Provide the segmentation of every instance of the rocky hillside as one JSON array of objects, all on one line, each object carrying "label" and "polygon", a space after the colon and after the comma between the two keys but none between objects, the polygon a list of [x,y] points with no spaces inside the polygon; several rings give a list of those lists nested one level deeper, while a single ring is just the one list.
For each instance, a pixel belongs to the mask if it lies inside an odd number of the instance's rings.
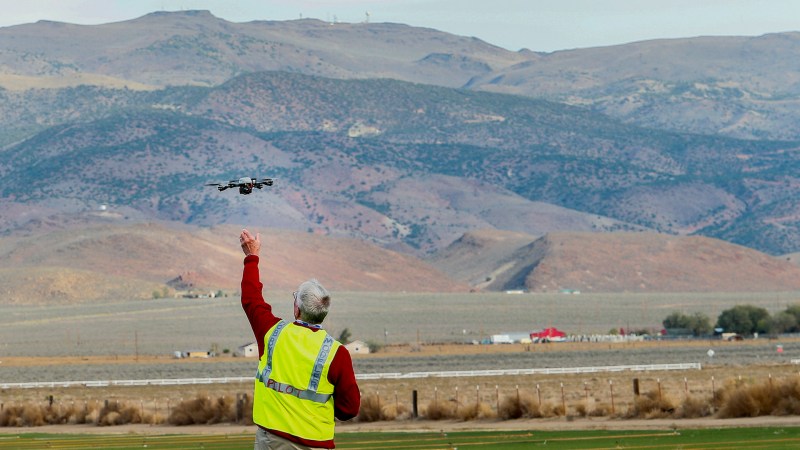
[{"label": "rocky hillside", "polygon": [[35,88],[61,88],[90,85],[124,89],[152,89],[183,85],[215,86],[243,73],[282,71],[342,79],[392,78],[411,82],[515,94],[583,105],[624,121],[646,127],[751,139],[800,140],[800,127],[795,119],[800,111],[800,84],[795,75],[800,69],[800,32],[786,32],[754,37],[709,37],[647,41],[615,46],[544,53],[529,51],[511,52],[474,38],[456,36],[430,29],[390,23],[327,23],[316,20],[226,22],[205,11],[156,12],[128,21],[88,26],[42,21],[32,24],[0,28],[0,87],[12,90]]},{"label": "rocky hillside", "polygon": [[704,237],[680,237],[649,233],[554,233],[538,238],[517,233],[482,231],[465,235],[433,259],[432,263],[455,278],[487,290],[523,289],[533,292],[737,292],[792,291],[800,289],[800,268],[785,258],[774,258],[751,249]]},{"label": "rocky hillside", "polygon": [[800,32],[786,32],[754,37],[705,37],[685,39],[655,40],[608,47],[580,49],[551,53],[476,77],[467,85],[472,89],[479,89],[545,98],[588,106],[595,110],[631,123],[649,127],[753,139],[773,139],[796,140],[800,137],[800,127],[794,119],[800,111],[800,82],[795,75],[800,71]]},{"label": "rocky hillside", "polygon": [[[473,92],[386,80],[340,80],[271,72],[243,75],[215,88],[172,88],[139,94],[84,88],[61,92],[48,114],[57,124],[0,153],[0,173],[6,182],[0,189],[5,210],[21,212],[0,217],[4,229],[22,226],[32,216],[91,210],[101,205],[130,214],[209,226],[221,223],[258,224],[367,239],[386,247],[431,254],[469,230],[491,227],[537,235],[552,231],[604,231],[650,229],[679,234],[703,234],[777,254],[794,251],[800,243],[797,199],[798,144],[769,141],[749,141],[648,130],[624,124],[580,108],[516,96]],[[204,183],[246,176],[273,176],[279,181],[263,195],[242,196],[201,187]],[[83,120],[76,120],[72,105],[82,102],[96,105]]]}]

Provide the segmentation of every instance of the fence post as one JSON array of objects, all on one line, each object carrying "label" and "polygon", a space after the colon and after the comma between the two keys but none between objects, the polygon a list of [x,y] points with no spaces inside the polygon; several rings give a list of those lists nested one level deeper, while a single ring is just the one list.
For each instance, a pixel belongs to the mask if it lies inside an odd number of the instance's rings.
[{"label": "fence post", "polygon": [[612,415],[615,414],[614,391],[613,393],[613,380],[609,380],[610,393],[611,401],[611,409]]},{"label": "fence post", "polygon": [[564,388],[564,385],[562,381],[560,384],[561,389],[561,393],[562,405],[563,412],[566,418],[567,412],[565,401]]},{"label": "fence post", "polygon": [[455,389],[455,412],[457,416],[458,411],[459,401],[458,390],[458,386],[456,386]]},{"label": "fence post", "polygon": [[716,393],[714,376],[711,376],[712,388],[712,412],[714,412],[716,403]]},{"label": "fence post", "polygon": [[538,404],[539,408],[541,408],[541,402],[540,385],[538,384],[537,383],[536,388]]},{"label": "fence post", "polygon": [[418,418],[418,391],[413,389],[412,394],[412,414],[414,418]]},{"label": "fence post", "polygon": [[633,381],[633,392],[636,397],[640,396],[639,380],[638,378],[634,378]]},{"label": "fence post", "polygon": [[659,402],[663,401],[662,400],[662,391],[661,387],[660,378],[657,378],[658,394]]},{"label": "fence post", "polygon": [[586,407],[587,415],[590,407],[589,396],[589,390],[586,382],[584,381],[584,386],[586,405]]},{"label": "fence post", "polygon": [[244,419],[244,406],[246,402],[246,394],[241,393],[237,393],[236,410],[236,422],[239,423]]},{"label": "fence post", "polygon": [[499,385],[496,385],[496,400],[497,410],[498,416],[500,413],[500,404],[499,389]]},{"label": "fence post", "polygon": [[684,386],[685,396],[688,397],[688,382],[687,377],[684,377]]}]

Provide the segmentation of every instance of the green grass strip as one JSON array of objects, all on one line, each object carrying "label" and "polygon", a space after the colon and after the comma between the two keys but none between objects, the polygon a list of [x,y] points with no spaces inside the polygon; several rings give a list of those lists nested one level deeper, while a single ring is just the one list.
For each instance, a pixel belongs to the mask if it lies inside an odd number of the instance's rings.
[{"label": "green grass strip", "polygon": [[[552,449],[696,449],[700,450],[755,449],[800,449],[800,427],[749,428],[719,428],[675,430],[599,430],[547,431],[527,430],[456,432],[377,432],[339,433],[336,439],[337,449],[346,450],[423,450],[516,450],[541,448]],[[252,449],[255,434],[153,435],[127,434],[121,435],[67,434],[50,434],[28,433],[18,435],[3,433],[0,437],[0,449],[79,449],[92,448],[115,449]]]}]

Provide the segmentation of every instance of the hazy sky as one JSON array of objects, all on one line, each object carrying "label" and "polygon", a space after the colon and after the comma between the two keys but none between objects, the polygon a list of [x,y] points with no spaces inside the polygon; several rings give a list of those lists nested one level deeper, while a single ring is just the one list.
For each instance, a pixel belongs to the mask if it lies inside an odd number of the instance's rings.
[{"label": "hazy sky", "polygon": [[432,28],[460,35],[476,37],[511,50],[526,48],[537,51],[543,51],[611,45],[649,39],[717,35],[759,35],[772,32],[800,31],[800,0],[0,0],[0,27],[35,22],[42,19],[83,24],[107,23],[135,18],[152,11],[200,9],[209,10],[216,16],[234,22],[257,20],[284,20],[310,17],[328,21],[363,22],[369,12],[370,22],[393,22]]}]

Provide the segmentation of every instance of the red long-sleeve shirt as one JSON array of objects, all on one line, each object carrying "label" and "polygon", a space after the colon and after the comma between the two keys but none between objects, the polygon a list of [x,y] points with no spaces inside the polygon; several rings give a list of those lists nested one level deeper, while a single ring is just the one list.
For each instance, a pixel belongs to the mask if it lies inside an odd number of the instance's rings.
[{"label": "red long-sleeve shirt", "polygon": [[[241,296],[242,306],[251,325],[259,350],[259,359],[263,356],[265,343],[264,338],[267,332],[277,323],[281,320],[273,314],[271,305],[264,300],[262,293],[263,285],[260,281],[258,263],[260,258],[255,255],[245,256],[243,274],[241,285]],[[354,418],[358,413],[360,406],[360,393],[353,370],[351,357],[344,345],[339,347],[330,365],[327,378],[334,387],[333,397],[334,401],[334,416],[340,420],[348,420]],[[268,430],[270,432],[290,440],[310,446],[333,448],[333,442],[308,441],[276,430]],[[297,321],[293,325],[304,326]],[[318,331],[317,327],[311,330]]]}]

